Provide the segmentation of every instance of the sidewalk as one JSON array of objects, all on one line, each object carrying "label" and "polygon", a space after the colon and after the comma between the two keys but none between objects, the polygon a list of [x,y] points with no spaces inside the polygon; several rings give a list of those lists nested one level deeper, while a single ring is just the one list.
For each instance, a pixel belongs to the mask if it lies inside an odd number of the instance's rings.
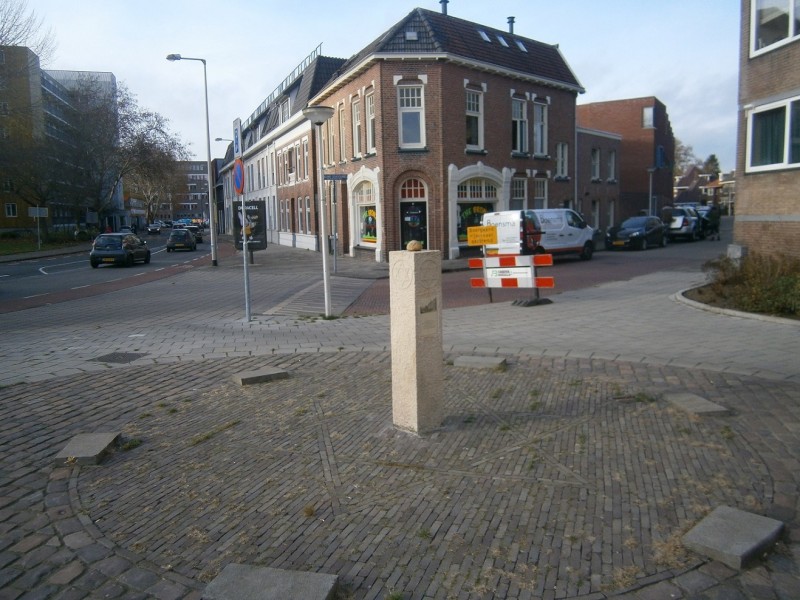
[{"label": "sidewalk", "polygon": [[[136,299],[122,293],[82,301],[79,309],[93,313],[112,302],[121,318],[93,331],[81,326],[76,306],[56,305],[27,311],[36,333],[15,324],[14,315],[1,315],[0,370],[37,374],[33,383],[0,386],[0,598],[200,598],[205,585],[230,562],[339,575],[343,599],[384,599],[395,591],[407,600],[463,598],[636,598],[793,598],[800,587],[800,454],[800,383],[796,361],[798,327],[788,323],[709,313],[681,302],[673,295],[702,276],[692,272],[666,272],[559,295],[554,304],[525,310],[501,302],[490,312],[472,308],[444,310],[446,418],[440,431],[418,439],[392,427],[388,315],[320,320],[262,314],[246,325],[238,305],[241,256],[226,253],[214,275],[216,302],[185,300],[186,319],[178,322],[169,313],[141,327],[129,315]],[[716,506],[731,506],[784,521],[788,531],[774,552],[742,573],[681,548],[679,536]],[[78,433],[119,431],[132,449],[115,451],[100,466],[53,465],[53,457]],[[674,393],[694,393],[730,409],[731,415],[699,418],[674,407],[667,398]],[[230,382],[231,374],[263,366],[285,369],[290,378],[243,389]],[[290,276],[304,256],[296,250],[270,256],[285,269],[254,267],[254,279],[265,284]],[[452,366],[457,357],[467,355],[505,357],[508,369],[485,371]],[[380,268],[367,263],[346,267],[378,277]],[[199,293],[211,267],[195,272]],[[170,279],[151,284],[170,289]]]}]

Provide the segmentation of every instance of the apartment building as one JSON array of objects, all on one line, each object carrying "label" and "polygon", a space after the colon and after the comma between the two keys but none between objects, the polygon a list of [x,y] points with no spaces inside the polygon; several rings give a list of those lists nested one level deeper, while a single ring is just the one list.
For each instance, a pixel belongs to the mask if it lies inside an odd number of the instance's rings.
[{"label": "apartment building", "polygon": [[674,137],[666,106],[655,97],[637,98],[590,103],[577,106],[578,123],[580,127],[593,128],[613,132],[621,136],[620,151],[624,158],[620,163],[620,175],[618,217],[622,220],[643,210],[658,215],[663,207],[672,203],[674,147]]},{"label": "apartment building", "polygon": [[783,253],[800,258],[800,68],[800,4],[794,0],[741,0],[739,103],[736,180],[736,216],[734,228],[734,242],[753,251],[766,254]]},{"label": "apartment building", "polygon": [[89,78],[102,90],[110,92],[116,89],[116,79],[112,73],[40,69],[39,57],[26,47],[2,46],[0,50],[0,172],[0,230],[36,230],[36,219],[28,214],[31,209],[47,210],[47,215],[42,224],[53,230],[71,230],[76,227],[114,226],[123,222],[124,214],[122,196],[118,188],[112,196],[112,205],[102,216],[93,211],[91,200],[82,197],[74,187],[64,184],[72,179],[64,157],[69,155],[75,118],[74,91],[82,80]]},{"label": "apartment building", "polygon": [[[425,248],[441,250],[446,259],[473,252],[466,244],[466,232],[486,211],[567,206],[581,209],[576,172],[576,96],[584,91],[558,47],[515,34],[513,17],[504,31],[447,15],[447,2],[439,12],[416,8],[347,61],[311,54],[241,126],[246,188],[243,197],[265,202],[269,237],[279,243],[319,249],[315,201],[317,155],[323,162],[327,202],[338,251],[369,260],[388,261],[388,252],[401,249],[411,240],[420,240]],[[308,104],[333,107],[333,117],[322,126],[322,146],[316,147],[311,126],[300,111]],[[226,208],[234,197],[230,161],[223,168]]]}]

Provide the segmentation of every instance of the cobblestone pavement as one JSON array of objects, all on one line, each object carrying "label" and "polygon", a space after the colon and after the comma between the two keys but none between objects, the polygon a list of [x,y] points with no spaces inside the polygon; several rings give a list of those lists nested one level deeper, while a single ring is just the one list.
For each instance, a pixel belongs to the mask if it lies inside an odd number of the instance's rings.
[{"label": "cobblestone pavement", "polygon": [[[797,598],[800,585],[798,509],[800,410],[797,323],[705,312],[677,300],[674,293],[697,282],[699,273],[669,271],[560,295],[554,304],[525,309],[507,304],[444,311],[446,366],[445,424],[436,433],[418,438],[393,428],[387,316],[324,320],[288,313],[321,290],[299,280],[282,305],[255,302],[253,322],[242,321],[239,274],[232,266],[214,270],[213,305],[207,287],[208,267],[180,277],[188,295],[172,299],[173,278],[151,283],[146,288],[164,299],[160,310],[145,321],[135,307],[145,292],[122,292],[0,316],[0,598],[200,598],[205,585],[230,561],[340,575],[342,599],[383,599],[396,592],[406,599],[561,598]],[[785,521],[788,530],[774,551],[741,573],[681,548],[679,536],[719,504],[732,506]],[[77,433],[122,431],[124,444],[98,466],[54,465],[54,457]],[[731,416],[694,418],[664,400],[667,392],[692,392],[731,409]],[[265,365],[286,369],[290,378],[241,389],[229,380],[233,373]],[[463,355],[503,356],[509,363],[506,370],[477,370],[452,366]],[[298,278],[290,269],[263,279],[254,273],[254,289]],[[337,289],[339,312],[360,293],[352,281]],[[94,327],[80,326],[89,314]]]}]

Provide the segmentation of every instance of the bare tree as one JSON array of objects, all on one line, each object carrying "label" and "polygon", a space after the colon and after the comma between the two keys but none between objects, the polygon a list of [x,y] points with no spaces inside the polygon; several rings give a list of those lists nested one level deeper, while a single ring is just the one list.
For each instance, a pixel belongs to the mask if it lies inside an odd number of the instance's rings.
[{"label": "bare tree", "polygon": [[44,29],[44,22],[42,18],[37,17],[35,11],[29,10],[27,0],[3,0],[0,4],[0,46],[24,46],[30,48],[39,58],[41,62],[46,63],[52,56],[56,48],[56,42],[51,29]]},{"label": "bare tree", "polygon": [[675,138],[675,149],[674,154],[675,158],[674,167],[674,176],[680,176],[684,174],[693,166],[701,166],[704,162],[696,156],[692,146],[683,144],[678,138]]}]

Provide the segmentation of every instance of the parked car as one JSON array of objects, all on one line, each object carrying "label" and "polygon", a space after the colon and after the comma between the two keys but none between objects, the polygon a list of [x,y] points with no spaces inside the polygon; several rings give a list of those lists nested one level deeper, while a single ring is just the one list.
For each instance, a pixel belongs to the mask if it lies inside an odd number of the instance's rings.
[{"label": "parked car", "polygon": [[170,220],[164,220],[162,224],[164,228],[172,228],[173,226],[173,222]]},{"label": "parked car", "polygon": [[146,264],[150,263],[151,253],[145,241],[133,234],[120,232],[121,233],[104,233],[95,238],[90,255],[90,263],[93,268],[97,268],[101,264],[119,264],[125,266],[133,266],[135,262],[140,261]]},{"label": "parked car", "polygon": [[166,251],[169,252],[179,250],[185,250],[196,251],[196,241],[194,235],[189,231],[185,229],[174,229],[169,236],[166,245]]},{"label": "parked car", "polygon": [[148,234],[160,234],[161,230],[161,225],[156,223],[152,223],[147,225]]},{"label": "parked car", "polygon": [[119,233],[134,233],[134,231],[132,227],[127,226],[123,226],[119,228]]},{"label": "parked car", "polygon": [[606,234],[605,248],[611,250],[621,248],[634,248],[645,250],[649,247],[659,246],[664,247],[667,243],[668,237],[664,223],[656,216],[635,216],[625,220],[619,225],[609,228]]},{"label": "parked car", "polygon": [[182,228],[191,232],[194,236],[197,243],[203,243],[203,235],[202,230],[198,226],[194,225],[186,225]]},{"label": "parked car", "polygon": [[669,227],[669,239],[682,238],[692,241],[695,241],[703,237],[701,219],[695,209],[688,206],[680,206],[671,209],[671,221]]}]

